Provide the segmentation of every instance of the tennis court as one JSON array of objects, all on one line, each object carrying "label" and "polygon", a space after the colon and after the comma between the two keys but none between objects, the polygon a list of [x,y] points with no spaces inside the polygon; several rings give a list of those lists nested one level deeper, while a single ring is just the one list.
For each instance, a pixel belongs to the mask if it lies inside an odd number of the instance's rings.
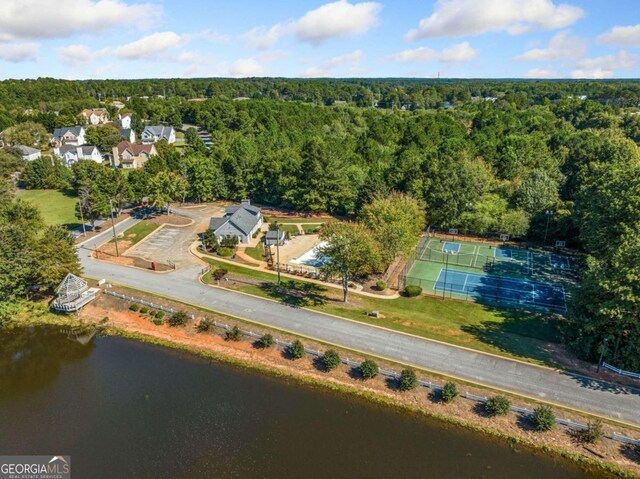
[{"label": "tennis court", "polygon": [[510,303],[514,305],[541,307],[561,312],[566,310],[565,288],[561,285],[553,285],[517,279],[473,273],[442,268],[439,273],[434,286],[434,291],[439,291],[451,297],[458,295],[491,301]]},{"label": "tennis court", "polygon": [[513,307],[529,307],[533,306],[557,312],[564,312],[566,307],[565,289],[564,285],[571,284],[571,263],[568,257],[556,251],[552,252],[539,249],[527,249],[505,244],[501,245],[432,237],[425,242],[421,243],[408,270],[404,277],[404,284],[418,285],[426,293],[473,301],[497,301]]}]

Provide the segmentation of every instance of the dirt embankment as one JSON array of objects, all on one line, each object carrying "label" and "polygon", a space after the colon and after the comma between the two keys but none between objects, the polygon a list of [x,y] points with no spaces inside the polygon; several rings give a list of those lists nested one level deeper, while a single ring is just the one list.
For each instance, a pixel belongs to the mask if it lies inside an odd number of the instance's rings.
[{"label": "dirt embankment", "polygon": [[[426,387],[407,392],[398,391],[393,381],[381,376],[364,382],[352,368],[342,365],[332,372],[324,372],[316,359],[308,355],[303,359],[295,361],[288,359],[282,350],[275,348],[265,350],[255,347],[246,336],[240,342],[225,341],[223,329],[213,328],[207,332],[198,332],[196,326],[200,319],[205,317],[253,331],[258,334],[271,333],[280,340],[291,341],[296,337],[254,325],[244,324],[155,297],[142,295],[136,292],[134,296],[162,304],[195,315],[196,319],[184,327],[171,327],[166,324],[157,325],[152,322],[150,315],[128,310],[130,303],[110,296],[102,295],[80,313],[80,319],[89,322],[98,322],[105,317],[110,318],[107,324],[130,333],[143,335],[198,351],[205,351],[229,360],[295,377],[305,381],[312,381],[343,389],[356,390],[361,394],[372,395],[390,404],[407,407],[491,434],[554,451],[581,461],[603,461],[628,473],[640,476],[640,455],[616,442],[606,439],[594,445],[586,445],[580,442],[575,434],[558,425],[552,432],[541,433],[534,431],[530,421],[511,412],[507,416],[489,417],[481,404],[460,397],[452,403],[443,403],[437,394],[430,394]],[[460,393],[467,392],[481,396],[490,396],[495,394],[484,388],[458,383]],[[620,426],[605,424],[604,429],[607,434],[615,432],[638,438],[640,433]],[[586,424],[588,419],[576,413],[556,410],[556,416]],[[514,396],[510,398],[514,404],[532,409],[538,405],[534,402]],[[430,376],[420,373],[418,378],[442,385],[446,380],[435,375]],[[337,349],[341,356],[357,361],[365,359],[362,355]],[[305,346],[313,349],[326,350],[326,345],[303,339]],[[381,368],[399,371],[400,365],[375,360]]]}]

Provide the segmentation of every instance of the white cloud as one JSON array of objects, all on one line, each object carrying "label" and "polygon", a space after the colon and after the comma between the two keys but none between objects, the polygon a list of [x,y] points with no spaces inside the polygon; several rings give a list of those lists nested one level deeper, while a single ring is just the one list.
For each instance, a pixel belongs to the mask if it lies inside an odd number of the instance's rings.
[{"label": "white cloud", "polygon": [[116,26],[129,25],[147,25],[161,16],[163,10],[160,6],[147,3],[128,4],[119,0],[3,0],[0,3],[0,41],[8,41],[16,39],[28,39],[66,37],[78,32],[85,33],[92,33],[108,30]]},{"label": "white cloud", "polygon": [[90,62],[94,57],[94,55],[88,47],[83,45],[69,45],[69,46],[58,48],[56,51],[60,60],[65,63],[74,66],[84,65]]},{"label": "white cloud", "polygon": [[409,49],[396,53],[385,58],[385,60],[392,61],[422,63],[437,60],[443,62],[463,62],[471,60],[477,56],[478,51],[470,46],[469,42],[463,42],[446,48],[440,52],[427,47],[421,47],[414,49]]},{"label": "white cloud", "polygon": [[620,45],[630,47],[640,47],[640,24],[636,25],[628,26],[615,26],[610,30],[600,35],[597,40],[600,43]]},{"label": "white cloud", "polygon": [[575,70],[571,73],[570,77],[574,79],[602,79],[613,78],[614,72],[610,70],[604,70],[600,68],[589,70]]},{"label": "white cloud", "polygon": [[546,48],[537,48],[529,50],[522,54],[514,58],[514,60],[521,61],[549,61],[563,59],[573,59],[582,57],[587,52],[587,46],[584,41],[576,37],[569,36],[568,31],[562,31],[553,36],[550,40]]},{"label": "white cloud", "polygon": [[38,50],[38,43],[15,43],[13,44],[5,44],[0,47],[0,60],[14,63],[18,63],[26,61],[35,61]]},{"label": "white cloud", "polygon": [[329,39],[355,36],[363,34],[378,24],[378,15],[382,7],[378,2],[367,2],[352,4],[347,0],[339,0],[310,11],[298,19],[281,24],[277,24],[271,27],[256,27],[242,36],[249,47],[254,48],[268,48],[272,46],[282,37],[291,35],[300,41],[318,45]]},{"label": "white cloud", "polygon": [[238,59],[229,67],[229,74],[234,77],[257,77],[265,75],[266,70],[263,64],[255,57],[248,57],[250,58]]},{"label": "white cloud", "polygon": [[406,40],[411,41],[434,37],[455,37],[480,34],[490,32],[506,31],[511,34],[521,34],[541,30],[550,30],[563,28],[572,24],[584,15],[584,11],[577,7],[566,4],[555,5],[552,0],[439,0],[432,15],[421,20],[417,29],[410,30],[405,36]]},{"label": "white cloud", "polygon": [[131,59],[129,60],[143,59],[150,60],[159,58],[160,54],[164,53],[168,50],[178,48],[187,44],[190,40],[190,35],[179,35],[174,32],[157,32],[130,43],[114,48],[112,52],[114,56],[123,59]]},{"label": "white cloud", "polygon": [[526,78],[537,79],[558,78],[558,72],[552,69],[542,68],[534,68],[529,70],[524,76]]},{"label": "white cloud", "polygon": [[304,70],[301,74],[302,77],[309,78],[330,76],[333,71],[337,68],[348,67],[349,72],[358,71],[357,66],[361,63],[364,53],[360,50],[355,50],[354,52],[334,57],[324,62],[318,67],[311,67]]},{"label": "white cloud", "polygon": [[630,53],[624,50],[621,50],[614,55],[603,56],[594,58],[589,58],[578,61],[576,65],[578,68],[571,73],[571,78],[589,78],[593,79],[612,78],[617,70],[631,70],[637,67],[640,62],[640,55]]}]

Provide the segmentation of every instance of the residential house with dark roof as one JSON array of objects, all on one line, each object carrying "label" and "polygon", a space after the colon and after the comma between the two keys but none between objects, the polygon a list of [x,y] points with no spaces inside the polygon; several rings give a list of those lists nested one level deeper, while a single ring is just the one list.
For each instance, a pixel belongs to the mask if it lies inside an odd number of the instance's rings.
[{"label": "residential house with dark roof", "polygon": [[76,126],[72,127],[64,127],[55,129],[52,136],[51,142],[54,146],[67,145],[73,145],[80,146],[85,144],[85,130],[83,126]]},{"label": "residential house with dark roof", "polygon": [[144,144],[155,143],[163,139],[167,141],[170,144],[176,142],[176,138],[175,129],[171,126],[157,125],[153,126],[151,125],[145,127],[141,135],[141,140]]},{"label": "residential house with dark roof", "polygon": [[121,136],[124,140],[129,142],[131,143],[135,143],[136,139],[135,131],[131,128],[120,128],[119,131]]},{"label": "residential house with dark roof", "polygon": [[144,166],[151,156],[157,155],[157,150],[153,144],[134,144],[127,141],[123,141],[114,147],[110,166],[115,167],[131,169],[144,167]]},{"label": "residential house with dark roof", "polygon": [[54,154],[62,159],[67,167],[69,167],[81,160],[91,160],[97,163],[103,163],[103,158],[101,153],[97,147],[93,145],[86,145],[78,146],[65,144],[61,146],[54,148]]},{"label": "residential house with dark roof", "polygon": [[41,150],[24,145],[16,144],[11,147],[18,151],[22,159],[26,161],[32,161],[37,159],[41,157]]},{"label": "residential house with dark roof", "polygon": [[225,238],[237,237],[240,244],[248,244],[251,240],[253,235],[259,230],[263,223],[263,219],[260,208],[251,205],[249,200],[242,200],[240,205],[233,205],[226,208],[225,213],[223,217],[211,217],[209,229],[213,231],[220,242]]}]

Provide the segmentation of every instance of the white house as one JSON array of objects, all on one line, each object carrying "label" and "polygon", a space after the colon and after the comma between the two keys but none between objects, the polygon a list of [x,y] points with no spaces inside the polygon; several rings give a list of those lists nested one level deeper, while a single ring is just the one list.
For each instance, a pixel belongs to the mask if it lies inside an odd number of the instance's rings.
[{"label": "white house", "polygon": [[81,126],[70,127],[56,128],[53,133],[51,142],[54,146],[69,145],[73,145],[80,146],[85,144],[85,129]]},{"label": "white house", "polygon": [[129,128],[121,128],[119,131],[121,136],[124,140],[129,142],[131,143],[135,143],[136,139],[135,131],[133,129]]},{"label": "white house", "polygon": [[132,116],[130,113],[126,113],[123,115],[119,115],[118,120],[118,124],[121,129],[130,129],[131,127],[131,122]]},{"label": "white house", "polygon": [[54,148],[54,154],[62,159],[68,168],[80,160],[91,160],[101,164],[103,161],[102,155],[96,146],[90,145],[83,146],[63,145],[62,146]]},{"label": "white house", "polygon": [[240,205],[233,205],[226,208],[225,213],[223,217],[211,217],[209,229],[213,231],[220,242],[225,238],[237,237],[240,244],[247,244],[251,241],[252,237],[260,228],[263,222],[263,218],[260,208],[250,205],[250,200],[242,200]]},{"label": "white house", "polygon": [[155,143],[160,140],[164,139],[170,144],[175,142],[176,139],[175,130],[172,126],[154,125],[156,126],[146,126],[143,131],[141,135],[141,140],[143,144]]},{"label": "white house", "polygon": [[21,156],[23,160],[28,161],[32,161],[41,157],[41,150],[27,146],[23,145],[15,144],[17,145],[13,145],[13,148],[19,151]]},{"label": "white house", "polygon": [[109,121],[108,116],[107,110],[104,108],[97,108],[93,109],[83,109],[80,115],[88,124],[93,125],[104,124]]}]

